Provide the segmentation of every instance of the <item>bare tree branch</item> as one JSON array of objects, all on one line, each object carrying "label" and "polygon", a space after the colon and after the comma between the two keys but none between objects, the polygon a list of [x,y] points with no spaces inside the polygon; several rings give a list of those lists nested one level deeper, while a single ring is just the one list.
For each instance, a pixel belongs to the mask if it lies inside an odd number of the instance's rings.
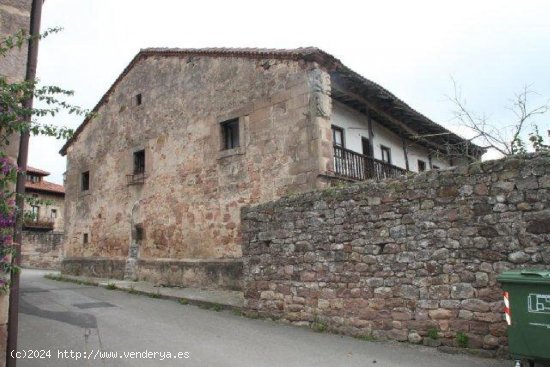
[{"label": "bare tree branch", "polygon": [[543,115],[550,111],[550,101],[533,108],[529,106],[529,100],[531,96],[537,93],[532,90],[530,85],[526,85],[520,93],[516,93],[507,108],[514,114],[515,118],[510,124],[492,124],[488,116],[484,114],[478,115],[466,107],[466,100],[462,98],[460,89],[455,80],[451,78],[454,90],[454,96],[448,96],[448,98],[455,108],[453,112],[454,118],[460,125],[465,127],[472,131],[475,135],[469,141],[488,148],[493,149],[505,156],[517,153],[525,150],[524,144],[522,139],[525,135],[526,126],[531,123],[532,127],[536,129],[536,125],[534,121],[537,116]]}]

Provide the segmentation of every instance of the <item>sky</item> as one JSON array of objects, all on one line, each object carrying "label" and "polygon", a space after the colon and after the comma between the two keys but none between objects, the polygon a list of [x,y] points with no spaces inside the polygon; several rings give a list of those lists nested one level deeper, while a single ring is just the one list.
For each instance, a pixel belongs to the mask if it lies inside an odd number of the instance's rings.
[{"label": "sky", "polygon": [[[380,84],[415,109],[453,131],[463,135],[470,134],[453,119],[454,106],[447,97],[454,95],[453,78],[459,86],[468,108],[476,113],[488,115],[494,124],[508,125],[514,118],[508,108],[512,98],[526,86],[535,92],[530,101],[534,107],[550,100],[550,1],[543,0],[411,1],[347,1],[312,1],[280,0],[269,2],[234,0],[230,1],[132,0],[47,0],[43,7],[42,28],[63,27],[63,32],[49,36],[40,44],[37,76],[42,84],[59,86],[76,92],[69,102],[91,110],[124,68],[141,48],[154,47],[200,48],[205,47],[246,47],[291,48],[313,46],[323,49],[363,76]],[[29,165],[50,171],[49,181],[61,183],[67,160],[58,153],[64,142],[44,137],[31,137]],[[55,119],[42,121],[75,128],[82,122],[82,118],[60,114]],[[544,134],[550,127],[550,114],[536,121]]]}]

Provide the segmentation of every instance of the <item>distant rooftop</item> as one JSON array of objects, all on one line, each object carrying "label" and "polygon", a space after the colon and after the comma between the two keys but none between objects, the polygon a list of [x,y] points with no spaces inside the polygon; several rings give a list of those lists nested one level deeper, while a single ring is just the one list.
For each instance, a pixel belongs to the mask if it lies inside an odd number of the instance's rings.
[{"label": "distant rooftop", "polygon": [[50,175],[50,172],[36,168],[29,166],[27,166],[27,173],[36,174],[34,175],[41,176],[46,176]]},{"label": "distant rooftop", "polygon": [[29,166],[27,166],[27,174],[40,177],[40,182],[34,182],[30,180],[26,180],[25,184],[25,188],[27,192],[34,192],[47,193],[57,195],[64,195],[65,191],[64,186],[44,180],[43,177],[50,175],[50,172],[44,170]]}]

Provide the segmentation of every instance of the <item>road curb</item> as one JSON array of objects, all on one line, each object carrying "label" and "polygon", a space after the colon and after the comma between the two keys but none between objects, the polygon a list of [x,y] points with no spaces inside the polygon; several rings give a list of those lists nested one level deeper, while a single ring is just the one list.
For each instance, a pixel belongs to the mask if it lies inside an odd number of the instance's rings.
[{"label": "road curb", "polygon": [[173,300],[185,305],[188,304],[197,306],[204,309],[209,309],[217,311],[226,310],[243,312],[244,306],[220,302],[221,301],[212,301],[204,298],[200,299],[187,296],[164,294],[162,293],[162,289],[173,289],[168,287],[157,287],[157,292],[153,292],[141,289],[137,289],[131,285],[118,280],[111,280],[98,278],[82,277],[51,273],[53,274],[46,274],[44,277],[51,280],[69,282],[100,287],[110,290],[114,290],[123,291],[132,294],[146,296],[152,298]]}]

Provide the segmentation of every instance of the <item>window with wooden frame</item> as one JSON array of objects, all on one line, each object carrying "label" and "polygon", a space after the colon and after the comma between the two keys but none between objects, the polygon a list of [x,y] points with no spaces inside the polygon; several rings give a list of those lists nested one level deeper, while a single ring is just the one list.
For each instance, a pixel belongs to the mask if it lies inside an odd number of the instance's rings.
[{"label": "window with wooden frame", "polygon": [[369,139],[365,137],[362,137],[361,141],[362,143],[362,154],[367,156],[371,156],[371,147]]},{"label": "window with wooden frame", "polygon": [[222,150],[226,150],[238,148],[240,144],[239,118],[236,118],[221,122],[222,142]]},{"label": "window with wooden frame", "polygon": [[340,147],[344,148],[345,146],[344,133],[344,129],[340,127],[333,125],[332,126],[333,144]]},{"label": "window with wooden frame", "polygon": [[32,219],[33,221],[37,221],[39,220],[40,212],[40,207],[36,205],[32,205],[31,208],[31,213]]},{"label": "window with wooden frame", "polygon": [[391,164],[391,150],[389,147],[381,145],[381,151],[382,161],[386,163]]},{"label": "window with wooden frame", "polygon": [[417,162],[418,168],[418,172],[422,172],[426,171],[426,162],[422,160],[418,160]]}]

